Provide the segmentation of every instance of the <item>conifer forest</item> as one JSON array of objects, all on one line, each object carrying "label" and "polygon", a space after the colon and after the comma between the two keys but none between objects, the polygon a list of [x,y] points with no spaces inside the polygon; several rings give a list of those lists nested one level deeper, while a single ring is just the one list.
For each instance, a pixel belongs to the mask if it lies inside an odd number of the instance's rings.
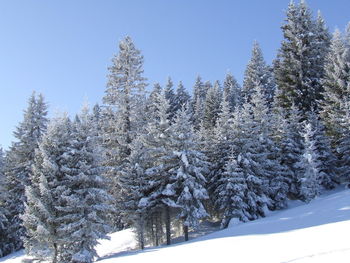
[{"label": "conifer forest", "polygon": [[164,86],[157,83],[150,86],[143,71],[144,57],[129,35],[122,39],[109,66],[103,100],[91,108],[86,104],[74,118],[64,113],[48,117],[48,104],[43,94],[33,93],[29,100],[21,121],[14,131],[14,140],[8,149],[0,150],[0,258],[24,247],[27,254],[38,260],[46,260],[53,263],[91,263],[97,256],[95,248],[99,239],[106,238],[109,233],[128,228],[136,232],[139,248],[170,244],[173,236],[184,236],[187,241],[189,231],[197,228],[202,219],[217,221],[226,229],[231,219],[248,222],[265,216],[267,212],[286,208],[289,200],[299,200],[308,203],[322,192],[350,182],[350,24],[346,29],[330,32],[320,12],[314,15],[305,1],[291,2],[286,8],[286,15],[281,27],[283,38],[276,57],[271,65],[267,64],[258,42],[253,43],[250,60],[246,67],[242,86],[230,72],[224,79],[211,82],[199,76],[193,81],[193,87],[185,87],[182,82],[174,83],[170,76]]}]

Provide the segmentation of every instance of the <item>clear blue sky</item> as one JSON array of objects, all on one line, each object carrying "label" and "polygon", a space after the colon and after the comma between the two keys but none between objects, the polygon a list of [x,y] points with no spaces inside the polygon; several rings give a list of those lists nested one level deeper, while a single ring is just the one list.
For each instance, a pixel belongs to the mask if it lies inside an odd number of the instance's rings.
[{"label": "clear blue sky", "polygon": [[[50,114],[60,111],[67,111],[72,115],[79,110],[85,98],[92,104],[100,101],[105,89],[107,70],[113,55],[117,52],[117,42],[129,34],[145,57],[145,76],[149,79],[149,83],[159,82],[163,84],[168,76],[172,77],[176,84],[181,79],[188,89],[193,85],[195,77],[199,74],[206,80],[222,80],[229,69],[241,83],[246,64],[249,59],[253,41],[257,40],[261,44],[266,60],[270,63],[274,57],[282,39],[281,27],[289,0],[118,0],[0,0],[0,114],[1,118],[0,145],[6,148],[13,139],[12,133],[18,122],[22,120],[23,111],[26,107],[28,98],[33,90],[43,93],[50,106]],[[342,30],[350,19],[350,0],[309,0],[308,3],[314,13],[321,10],[331,31],[338,27]]]}]

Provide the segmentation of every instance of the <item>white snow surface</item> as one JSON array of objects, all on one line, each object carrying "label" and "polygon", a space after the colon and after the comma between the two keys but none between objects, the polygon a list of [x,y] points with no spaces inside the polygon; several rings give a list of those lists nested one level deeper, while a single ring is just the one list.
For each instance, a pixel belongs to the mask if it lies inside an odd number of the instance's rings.
[{"label": "white snow surface", "polygon": [[[268,217],[247,223],[237,224],[232,223],[229,228],[200,237],[194,238],[186,243],[180,243],[167,247],[148,248],[144,251],[130,250],[137,247],[133,233],[129,230],[120,231],[111,235],[111,241],[102,241],[97,250],[101,257],[99,263],[129,263],[150,262],[154,263],[175,262],[217,262],[221,261],[245,263],[283,263],[327,263],[332,262],[341,263],[350,262],[350,244],[348,240],[350,235],[350,190],[337,189],[326,193],[307,204],[296,201],[290,202],[290,209],[270,213]],[[20,263],[24,252],[17,252],[0,260],[0,262],[11,263]]]}]

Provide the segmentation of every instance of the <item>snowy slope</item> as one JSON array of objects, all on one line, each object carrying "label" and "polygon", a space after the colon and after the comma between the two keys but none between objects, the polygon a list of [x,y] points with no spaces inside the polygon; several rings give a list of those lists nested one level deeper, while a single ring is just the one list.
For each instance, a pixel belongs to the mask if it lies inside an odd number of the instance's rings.
[{"label": "snowy slope", "polygon": [[[111,242],[105,241],[97,248],[102,257],[99,262],[104,263],[129,263],[150,262],[154,263],[175,262],[217,262],[224,261],[242,263],[246,262],[259,263],[290,262],[303,263],[350,262],[350,245],[348,241],[350,234],[350,190],[337,190],[329,192],[306,205],[299,202],[291,202],[292,207],[286,210],[271,213],[268,217],[240,225],[233,225],[227,229],[194,239],[189,242],[161,248],[147,249],[143,251],[125,251],[135,246],[135,242],[130,231],[126,230],[113,234]],[[21,256],[17,253],[0,261],[7,263],[20,263]]]}]

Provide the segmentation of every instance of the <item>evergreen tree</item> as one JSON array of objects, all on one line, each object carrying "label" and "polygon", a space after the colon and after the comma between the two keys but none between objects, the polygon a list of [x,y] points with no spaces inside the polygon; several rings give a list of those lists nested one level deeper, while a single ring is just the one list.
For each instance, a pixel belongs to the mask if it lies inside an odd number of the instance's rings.
[{"label": "evergreen tree", "polygon": [[167,244],[169,245],[171,241],[170,239],[171,235],[170,231],[171,215],[171,209],[177,206],[174,200],[175,192],[170,190],[171,186],[174,182],[174,180],[169,171],[173,168],[173,160],[169,157],[172,155],[170,145],[172,136],[170,127],[169,114],[169,103],[165,97],[165,92],[162,92],[157,100],[158,104],[156,105],[158,114],[157,118],[150,122],[146,128],[146,133],[142,138],[142,142],[149,157],[152,161],[151,165],[146,172],[152,179],[150,179],[152,183],[151,188],[143,198],[139,201],[139,206],[152,212],[150,213],[157,213],[162,212],[164,215],[164,219],[166,226],[166,232]]},{"label": "evergreen tree", "polygon": [[204,116],[204,110],[205,100],[207,92],[205,88],[204,84],[200,76],[198,76],[194,85],[193,90],[192,108],[194,112],[193,113],[193,119],[194,127],[197,131],[198,130]]},{"label": "evergreen tree", "polygon": [[67,262],[64,253],[66,249],[65,245],[67,236],[63,235],[61,229],[66,227],[66,221],[64,209],[66,202],[66,197],[70,192],[67,186],[67,180],[66,173],[72,172],[67,165],[68,151],[70,145],[71,129],[71,122],[66,116],[62,116],[51,121],[35,155],[35,160],[31,177],[32,184],[26,187],[26,193],[27,201],[25,205],[25,212],[22,218],[27,232],[24,244],[28,255],[30,255],[40,260],[49,259],[52,263]]},{"label": "evergreen tree", "polygon": [[270,181],[270,188],[273,189],[271,197],[273,201],[273,209],[282,209],[287,207],[287,195],[292,181],[293,175],[293,171],[284,162],[285,157],[282,150],[285,150],[286,145],[284,144],[288,141],[285,136],[286,134],[286,127],[287,121],[285,118],[285,114],[283,109],[275,106],[273,106],[273,111],[271,111],[271,124],[270,122],[271,137],[274,143],[275,148],[272,154],[273,158],[278,162],[278,170],[276,170],[275,176],[272,177]]},{"label": "evergreen tree", "polygon": [[234,111],[236,107],[240,106],[242,104],[241,91],[241,87],[231,73],[227,73],[224,83],[223,96],[224,100],[228,101],[231,113],[232,112]]},{"label": "evergreen tree", "polygon": [[220,180],[225,170],[225,166],[231,153],[233,138],[232,119],[232,115],[230,109],[229,101],[225,100],[222,100],[221,105],[221,110],[215,127],[214,134],[211,138],[206,136],[202,139],[206,140],[206,144],[204,148],[206,150],[210,165],[210,171],[208,175],[208,183],[207,188],[210,194],[211,199],[214,204],[217,204],[218,194],[217,188],[220,186],[221,182]]},{"label": "evergreen tree", "polygon": [[153,88],[147,100],[147,108],[146,108],[149,121],[150,120],[152,120],[157,117],[157,110],[156,106],[159,95],[162,91],[162,89],[159,83],[155,83]]},{"label": "evergreen tree", "polygon": [[320,164],[318,161],[318,157],[315,150],[315,144],[313,140],[314,132],[309,122],[305,126],[305,130],[303,135],[304,141],[304,151],[302,157],[295,167],[298,168],[300,188],[299,198],[304,201],[308,202],[316,197],[320,193],[319,172],[319,168]]},{"label": "evergreen tree", "polygon": [[291,108],[294,103],[304,114],[317,106],[317,100],[322,98],[321,92],[322,92],[321,78],[323,64],[320,64],[326,54],[323,51],[327,40],[321,38],[321,34],[323,30],[320,23],[316,26],[317,23],[313,20],[312,15],[304,0],[297,6],[293,1],[289,4],[287,12],[286,22],[282,27],[284,38],[278,56],[279,61],[275,71],[276,82],[278,86],[277,98],[279,105],[285,108]]},{"label": "evergreen tree", "polygon": [[334,147],[343,134],[342,120],[346,114],[344,110],[344,104],[350,96],[349,92],[350,78],[350,50],[347,46],[341,33],[337,30],[334,34],[328,56],[326,57],[325,72],[323,80],[324,94],[323,92],[324,100],[322,104],[321,116],[325,124],[327,133],[331,138]]},{"label": "evergreen tree", "polygon": [[63,212],[65,221],[64,225],[58,229],[58,235],[62,237],[60,242],[64,242],[64,249],[62,257],[68,261],[76,263],[91,262],[98,256],[94,248],[98,243],[97,239],[106,238],[106,235],[110,229],[107,223],[107,216],[111,210],[109,203],[112,199],[107,192],[107,183],[105,179],[101,174],[99,159],[99,149],[96,144],[97,140],[95,134],[92,116],[89,115],[88,108],[84,108],[81,114],[77,116],[72,126],[71,143],[67,152],[66,163],[61,169],[65,171],[65,183],[69,190],[63,194],[64,203],[60,206],[56,206],[56,209]]},{"label": "evergreen tree", "polygon": [[240,160],[240,157],[236,158],[231,156],[225,166],[225,169],[223,175],[218,182],[218,186],[215,191],[217,196],[216,203],[217,208],[222,212],[222,218],[221,227],[227,227],[229,222],[232,218],[236,218],[243,222],[248,221],[248,204],[247,206],[245,195],[248,189],[246,184],[245,177],[243,172],[242,167],[236,159]]},{"label": "evergreen tree", "polygon": [[24,211],[24,203],[26,199],[24,188],[31,184],[29,177],[32,170],[32,166],[34,162],[34,154],[40,142],[42,134],[45,132],[47,123],[47,106],[42,95],[37,96],[34,92],[29,99],[28,107],[24,112],[24,116],[23,121],[19,123],[14,134],[16,140],[11,146],[6,157],[5,168],[5,183],[8,195],[6,202],[6,206],[9,211],[9,224],[10,242],[15,251],[23,247],[22,237],[25,235],[20,216]]},{"label": "evergreen tree", "polygon": [[152,207],[149,207],[148,204],[140,202],[142,198],[148,195],[152,189],[153,185],[148,182],[151,182],[153,178],[145,171],[152,167],[152,159],[149,157],[148,152],[145,148],[142,141],[142,135],[139,135],[133,142],[131,146],[131,153],[128,162],[128,167],[122,175],[120,180],[123,187],[125,197],[123,212],[134,227],[136,231],[140,248],[144,249],[146,241],[147,223],[151,217]]},{"label": "evergreen tree", "polygon": [[185,235],[185,240],[188,241],[188,231],[189,227],[197,228],[199,220],[207,216],[208,216],[203,204],[204,200],[208,199],[208,195],[205,186],[206,181],[205,176],[207,169],[206,157],[198,149],[190,121],[190,116],[184,105],[177,115],[174,123],[172,127],[172,142],[171,149],[173,154],[174,164],[173,168],[169,171],[173,174],[175,183],[168,189],[176,192],[175,202],[180,209],[179,217],[182,221]]},{"label": "evergreen tree", "polygon": [[257,161],[259,157],[259,137],[254,130],[255,125],[252,110],[252,105],[245,103],[242,108],[234,113],[232,128],[234,130],[233,143],[233,153],[241,167],[247,185],[246,200],[245,199],[248,209],[246,216],[249,220],[253,220],[259,217],[264,216],[271,202],[269,197],[266,195],[267,191],[266,186],[266,178],[261,175],[261,169],[260,171],[261,162]]},{"label": "evergreen tree", "polygon": [[190,100],[191,98],[189,94],[185,89],[181,81],[180,81],[178,86],[176,90],[175,101],[175,113],[176,113],[180,110],[185,106],[188,105],[189,107],[190,103]]},{"label": "evergreen tree", "polygon": [[312,139],[314,144],[314,148],[316,160],[319,165],[318,167],[319,176],[318,174],[319,184],[321,185],[326,189],[332,189],[335,187],[337,179],[338,171],[337,165],[338,161],[336,157],[333,153],[331,147],[330,141],[328,137],[325,132],[325,128],[322,122],[319,117],[315,112],[311,112],[308,120],[310,124],[313,131]]},{"label": "evergreen tree", "polygon": [[343,103],[341,111],[345,113],[340,124],[343,128],[342,130],[343,132],[340,139],[339,140],[337,148],[337,152],[339,156],[339,182],[344,184],[348,186],[350,181],[349,168],[350,170],[350,131],[349,127],[350,121],[350,101],[345,101],[347,102]]},{"label": "evergreen tree", "polygon": [[168,112],[170,122],[171,121],[173,120],[176,114],[177,107],[176,106],[177,102],[176,101],[176,95],[173,87],[174,85],[171,78],[169,76],[167,82],[165,89],[165,97],[169,103],[169,107]]},{"label": "evergreen tree", "polygon": [[203,124],[204,128],[210,131],[214,129],[217,120],[219,115],[220,110],[220,106],[222,98],[222,92],[221,87],[218,81],[216,81],[215,84],[208,89],[205,101],[204,113],[203,120]]},{"label": "evergreen tree", "polygon": [[252,96],[255,92],[255,88],[257,84],[261,86],[262,91],[268,103],[271,104],[273,99],[274,95],[275,86],[270,67],[266,64],[260,47],[258,43],[254,41],[252,52],[252,56],[249,62],[245,71],[244,78],[242,93],[242,96],[245,101],[250,102]]},{"label": "evergreen tree", "polygon": [[[105,158],[104,165],[106,169],[106,175],[109,179],[111,183],[110,192],[113,196],[115,200],[115,206],[117,207],[123,202],[123,198],[120,194],[121,192],[119,180],[120,174],[127,165],[127,159],[131,151],[130,146],[137,133],[145,127],[145,93],[146,79],[142,76],[143,72],[143,57],[140,52],[135,46],[130,37],[127,37],[119,43],[119,53],[112,59],[112,65],[109,69],[109,73],[107,87],[103,101],[106,107],[104,112],[103,131],[103,143],[105,150]],[[119,228],[124,226],[124,222],[119,212],[120,209],[116,209],[116,213],[113,217],[114,225]]]},{"label": "evergreen tree", "polygon": [[285,120],[283,124],[283,133],[282,138],[280,144],[280,158],[281,164],[286,166],[288,169],[288,179],[289,183],[288,196],[291,198],[298,198],[300,190],[300,183],[298,177],[299,173],[298,172],[299,168],[295,165],[301,160],[304,149],[303,139],[301,133],[301,124],[300,122],[301,118],[300,111],[292,104],[292,109],[286,113]]},{"label": "evergreen tree", "polygon": [[268,205],[270,209],[282,208],[286,206],[287,190],[287,181],[285,177],[286,169],[279,161],[278,154],[279,149],[273,139],[272,124],[271,124],[273,120],[272,115],[269,110],[267,99],[266,99],[262,85],[256,85],[255,90],[251,98],[251,108],[253,120],[251,130],[252,141],[256,144],[253,146],[254,152],[251,156],[254,161],[258,166],[255,172],[256,176],[262,180],[263,184],[262,190],[268,199]]}]

